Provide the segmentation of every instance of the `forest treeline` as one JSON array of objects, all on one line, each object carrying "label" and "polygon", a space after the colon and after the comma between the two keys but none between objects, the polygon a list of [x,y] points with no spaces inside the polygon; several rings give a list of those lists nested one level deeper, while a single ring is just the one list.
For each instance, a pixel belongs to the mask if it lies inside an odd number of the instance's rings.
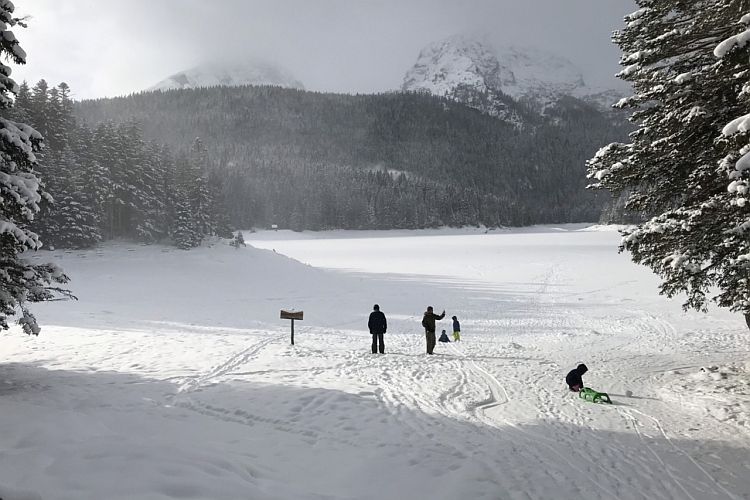
[{"label": "forest treeline", "polygon": [[49,86],[44,79],[33,86],[22,84],[8,118],[31,125],[45,137],[36,168],[46,193],[32,227],[47,247],[84,248],[106,239],[125,238],[148,242],[170,241],[182,248],[194,247],[209,235],[229,236],[231,229],[276,226],[297,230],[418,228],[483,224],[489,226],[598,220],[608,199],[585,189],[585,161],[600,145],[626,136],[626,123],[574,99],[562,100],[542,118],[519,104],[514,114],[523,118],[523,123],[508,123],[452,101],[421,94],[346,95],[317,93],[271,87],[225,87],[135,94],[127,97],[74,102],[68,85]]},{"label": "forest treeline", "polygon": [[153,141],[146,141],[138,123],[131,121],[104,121],[91,128],[75,120],[69,86],[63,83],[53,88],[42,79],[32,89],[25,83],[19,86],[14,106],[5,113],[11,120],[32,125],[43,137],[43,145],[36,154],[37,162],[34,168],[44,193],[30,228],[38,235],[46,248],[89,248],[104,239],[127,238],[145,242],[172,240],[178,247],[187,248],[199,245],[204,237],[216,234],[227,236],[230,232],[219,179],[209,171],[208,154],[199,139],[195,140],[185,152],[174,155],[170,149]]},{"label": "forest treeline", "polygon": [[139,124],[145,139],[169,146],[178,156],[188,156],[198,136],[206,150],[207,170],[216,186],[231,225],[242,228],[277,226],[295,229],[423,228],[444,225],[517,225],[598,220],[609,198],[586,190],[585,162],[602,144],[626,138],[629,126],[623,116],[613,116],[575,99],[563,99],[542,117],[519,104],[515,114],[525,118],[523,123],[511,123],[494,118],[450,100],[418,93],[394,93],[375,95],[344,95],[260,86],[246,86],[146,92],[123,97],[75,102],[75,114],[80,122],[92,125],[114,121]]}]

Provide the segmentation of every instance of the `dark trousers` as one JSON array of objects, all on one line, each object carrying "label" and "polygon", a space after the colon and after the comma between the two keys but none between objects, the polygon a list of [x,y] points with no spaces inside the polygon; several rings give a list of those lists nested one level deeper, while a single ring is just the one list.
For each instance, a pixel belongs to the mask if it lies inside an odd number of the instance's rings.
[{"label": "dark trousers", "polygon": [[383,354],[385,349],[384,342],[384,333],[376,333],[372,335],[372,353],[379,353]]},{"label": "dark trousers", "polygon": [[433,354],[434,349],[436,344],[436,335],[434,331],[430,332],[431,331],[426,331],[426,342],[427,354]]}]

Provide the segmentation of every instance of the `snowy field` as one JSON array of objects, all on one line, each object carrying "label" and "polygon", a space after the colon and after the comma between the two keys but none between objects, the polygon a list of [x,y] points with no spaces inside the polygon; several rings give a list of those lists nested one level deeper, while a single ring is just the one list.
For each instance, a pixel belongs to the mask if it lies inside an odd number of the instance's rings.
[{"label": "snowy field", "polygon": [[[165,247],[113,243],[92,251],[40,252],[35,258],[54,259],[68,271],[78,302],[42,304],[33,308],[44,328],[39,338],[24,337],[16,328],[0,338],[0,496],[3,500],[52,499],[650,499],[750,499],[750,334],[739,316],[713,309],[708,315],[681,312],[680,304],[657,295],[656,278],[615,251],[619,235],[610,229],[565,226],[503,231],[467,230],[303,233],[277,232],[245,233],[250,247],[237,249],[220,244],[187,252]],[[427,356],[420,319],[427,304],[461,319],[463,342],[437,345],[435,356]],[[614,406],[583,403],[564,389],[563,376],[579,362],[587,363],[586,385],[611,393]],[[389,319],[385,355],[371,355],[366,323],[373,304],[378,303]],[[281,308],[304,310],[305,320],[296,324],[296,346],[289,345],[289,322],[278,319]],[[448,318],[437,326],[450,330]]]}]

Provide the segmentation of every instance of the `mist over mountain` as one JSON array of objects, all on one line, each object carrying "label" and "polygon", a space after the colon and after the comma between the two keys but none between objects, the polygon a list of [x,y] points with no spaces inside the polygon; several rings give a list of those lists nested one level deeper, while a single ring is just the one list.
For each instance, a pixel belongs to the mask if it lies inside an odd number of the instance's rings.
[{"label": "mist over mountain", "polygon": [[224,86],[261,85],[267,85],[285,88],[304,89],[304,85],[288,70],[277,64],[268,61],[255,59],[242,62],[210,62],[172,75],[147,89],[148,91]]},{"label": "mist over mountain", "polygon": [[491,115],[517,121],[519,115],[508,112],[508,96],[516,101],[528,104],[537,111],[543,111],[564,97],[575,97],[606,110],[623,92],[616,89],[603,89],[591,86],[585,82],[582,71],[564,57],[540,50],[526,47],[508,47],[494,48],[487,42],[460,35],[456,35],[427,45],[420,53],[413,67],[407,71],[401,89],[405,91],[424,92],[457,100]]}]

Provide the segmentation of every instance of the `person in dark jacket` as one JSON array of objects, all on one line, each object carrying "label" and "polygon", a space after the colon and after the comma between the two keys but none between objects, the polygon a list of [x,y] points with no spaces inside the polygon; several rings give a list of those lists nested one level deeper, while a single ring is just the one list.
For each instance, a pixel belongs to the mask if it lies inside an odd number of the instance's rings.
[{"label": "person in dark jacket", "polygon": [[571,391],[575,392],[579,392],[584,387],[582,379],[582,375],[588,371],[586,365],[581,363],[574,369],[570,371],[567,375],[565,380],[569,387]]},{"label": "person in dark jacket", "polygon": [[387,322],[384,313],[380,311],[379,305],[375,304],[369,317],[368,326],[370,332],[372,336],[372,353],[374,354],[378,352],[384,354],[385,350],[384,341],[384,335],[387,329]]},{"label": "person in dark jacket", "polygon": [[434,314],[432,306],[429,306],[424,314],[422,325],[425,329],[426,339],[427,354],[432,355],[436,344],[436,338],[435,333],[436,329],[435,320],[442,320],[445,316],[445,311],[443,311],[441,315]]},{"label": "person in dark jacket", "polygon": [[447,335],[446,330],[442,330],[441,336],[439,337],[438,341],[447,343],[451,341],[450,340]]},{"label": "person in dark jacket", "polygon": [[458,317],[454,315],[453,317],[452,315],[453,325],[453,333],[454,341],[460,341],[460,324],[457,318]]}]

